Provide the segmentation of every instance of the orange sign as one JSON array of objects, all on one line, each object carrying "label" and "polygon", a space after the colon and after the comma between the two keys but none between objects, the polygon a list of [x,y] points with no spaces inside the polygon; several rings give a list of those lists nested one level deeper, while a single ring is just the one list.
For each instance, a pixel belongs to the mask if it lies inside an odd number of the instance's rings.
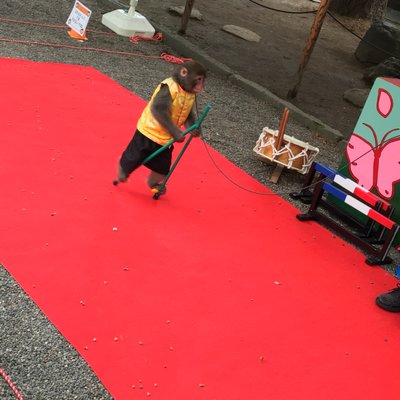
[{"label": "orange sign", "polygon": [[80,2],[76,1],[69,17],[68,16],[67,24],[70,28],[81,36],[85,36],[85,33],[92,11]]}]

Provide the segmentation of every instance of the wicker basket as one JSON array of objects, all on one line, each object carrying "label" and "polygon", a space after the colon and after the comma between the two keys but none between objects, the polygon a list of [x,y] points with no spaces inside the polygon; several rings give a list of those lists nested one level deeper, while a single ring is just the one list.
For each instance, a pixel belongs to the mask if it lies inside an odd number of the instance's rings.
[{"label": "wicker basket", "polygon": [[275,145],[278,134],[278,130],[272,130],[266,127],[265,126],[253,150],[259,159],[268,163],[276,163],[282,165],[287,168],[295,170],[302,174],[306,174],[310,168],[312,163],[319,152],[319,149],[288,135],[284,135],[281,147],[278,151],[275,146]]}]

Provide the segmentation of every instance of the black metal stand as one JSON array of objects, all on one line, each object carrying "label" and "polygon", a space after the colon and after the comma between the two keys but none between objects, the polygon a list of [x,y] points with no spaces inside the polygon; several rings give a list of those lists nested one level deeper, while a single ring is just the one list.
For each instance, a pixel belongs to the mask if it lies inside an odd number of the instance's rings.
[{"label": "black metal stand", "polygon": [[334,181],[334,177],[337,175],[336,171],[325,167],[320,164],[315,163],[307,176],[302,190],[293,196],[301,201],[306,197],[308,202],[309,197],[308,193],[314,178],[317,171],[320,173],[320,177],[314,185],[309,210],[305,213],[296,215],[298,220],[303,222],[311,220],[319,222],[330,228],[362,249],[369,254],[365,262],[369,265],[380,265],[392,263],[392,259],[388,257],[388,253],[399,230],[399,226],[390,219],[395,209],[386,202],[383,210],[383,202],[373,198],[368,202],[368,208],[375,211],[383,216],[382,224],[367,215],[367,222],[363,224],[359,222],[355,223],[354,219],[347,218],[353,222],[352,227],[355,228],[355,232],[353,232],[321,211],[322,208],[329,211],[335,211],[335,216],[345,216],[343,212],[339,212],[335,210],[333,205],[328,203],[323,197],[326,192],[340,200],[343,200],[350,196],[361,202],[363,200],[358,198],[352,193],[348,193],[340,188],[334,182],[330,183],[328,180]]}]

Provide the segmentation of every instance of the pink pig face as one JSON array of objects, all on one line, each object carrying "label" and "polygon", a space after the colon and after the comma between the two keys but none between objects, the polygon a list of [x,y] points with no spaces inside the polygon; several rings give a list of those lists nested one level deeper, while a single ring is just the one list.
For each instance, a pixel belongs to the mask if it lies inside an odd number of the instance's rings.
[{"label": "pink pig face", "polygon": [[[366,189],[369,190],[376,188],[380,195],[386,199],[391,199],[394,194],[394,186],[400,179],[400,134],[388,140],[385,139],[392,133],[400,130],[399,128],[392,129],[385,133],[381,141],[378,142],[377,135],[373,127],[369,124],[363,123],[372,133],[375,141],[373,145],[360,136],[354,133],[351,137],[346,150],[346,154],[349,165],[350,173],[357,182]],[[387,118],[393,110],[394,103],[391,94],[383,88],[379,88],[377,97],[376,108],[379,114],[383,118]]]}]

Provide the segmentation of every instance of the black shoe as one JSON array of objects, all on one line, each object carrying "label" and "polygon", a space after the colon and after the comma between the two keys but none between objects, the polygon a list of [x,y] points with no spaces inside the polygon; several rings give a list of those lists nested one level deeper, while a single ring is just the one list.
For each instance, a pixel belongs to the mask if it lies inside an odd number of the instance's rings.
[{"label": "black shoe", "polygon": [[397,287],[389,292],[379,295],[376,299],[376,304],[380,307],[388,311],[395,312],[400,312],[400,287]]}]

